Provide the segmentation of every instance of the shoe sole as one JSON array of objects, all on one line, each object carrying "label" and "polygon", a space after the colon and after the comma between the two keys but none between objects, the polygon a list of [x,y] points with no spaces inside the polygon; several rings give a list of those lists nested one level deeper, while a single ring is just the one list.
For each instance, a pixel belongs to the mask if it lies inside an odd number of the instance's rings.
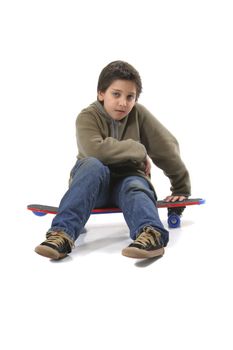
[{"label": "shoe sole", "polygon": [[42,256],[56,260],[63,258],[68,255],[66,254],[62,254],[51,248],[50,247],[41,245],[36,247],[35,250],[36,253]]},{"label": "shoe sole", "polygon": [[133,247],[128,247],[122,250],[122,255],[127,257],[141,259],[158,257],[163,255],[165,251],[164,248],[159,249],[154,251],[148,251]]}]

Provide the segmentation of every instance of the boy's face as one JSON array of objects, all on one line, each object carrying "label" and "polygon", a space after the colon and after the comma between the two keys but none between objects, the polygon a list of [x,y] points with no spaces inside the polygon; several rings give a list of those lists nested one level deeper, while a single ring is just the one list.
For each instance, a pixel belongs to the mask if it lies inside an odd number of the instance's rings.
[{"label": "boy's face", "polygon": [[136,100],[136,85],[133,81],[127,80],[115,80],[108,88],[105,92],[98,92],[98,97],[99,101],[103,102],[104,108],[111,118],[115,120],[120,120],[124,118],[132,109],[135,104]]}]

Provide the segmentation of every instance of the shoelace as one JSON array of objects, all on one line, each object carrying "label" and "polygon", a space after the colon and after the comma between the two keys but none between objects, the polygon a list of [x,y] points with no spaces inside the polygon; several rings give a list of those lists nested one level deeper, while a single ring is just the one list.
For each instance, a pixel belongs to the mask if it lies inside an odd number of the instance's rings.
[{"label": "shoelace", "polygon": [[146,246],[148,243],[153,245],[160,244],[160,234],[156,232],[149,229],[146,229],[145,231],[140,234],[136,240],[136,242],[143,245],[144,246]]},{"label": "shoelace", "polygon": [[59,234],[50,234],[47,238],[47,242],[57,246],[58,247],[63,245],[65,240],[69,242],[70,247],[73,247],[73,242],[67,238],[65,237],[61,234],[57,235]]}]

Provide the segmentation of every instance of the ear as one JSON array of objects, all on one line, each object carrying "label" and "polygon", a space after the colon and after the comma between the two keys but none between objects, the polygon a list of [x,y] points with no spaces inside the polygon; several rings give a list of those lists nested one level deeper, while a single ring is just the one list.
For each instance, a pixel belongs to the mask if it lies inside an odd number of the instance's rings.
[{"label": "ear", "polygon": [[102,102],[103,100],[104,102],[104,97],[105,93],[101,91],[98,91],[98,100]]}]

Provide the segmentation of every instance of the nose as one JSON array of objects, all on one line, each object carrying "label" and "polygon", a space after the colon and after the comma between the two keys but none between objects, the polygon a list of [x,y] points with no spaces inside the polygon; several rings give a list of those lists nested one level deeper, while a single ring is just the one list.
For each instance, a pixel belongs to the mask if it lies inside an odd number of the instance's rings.
[{"label": "nose", "polygon": [[122,97],[119,101],[119,105],[123,107],[125,107],[127,105],[127,101],[126,98]]}]

